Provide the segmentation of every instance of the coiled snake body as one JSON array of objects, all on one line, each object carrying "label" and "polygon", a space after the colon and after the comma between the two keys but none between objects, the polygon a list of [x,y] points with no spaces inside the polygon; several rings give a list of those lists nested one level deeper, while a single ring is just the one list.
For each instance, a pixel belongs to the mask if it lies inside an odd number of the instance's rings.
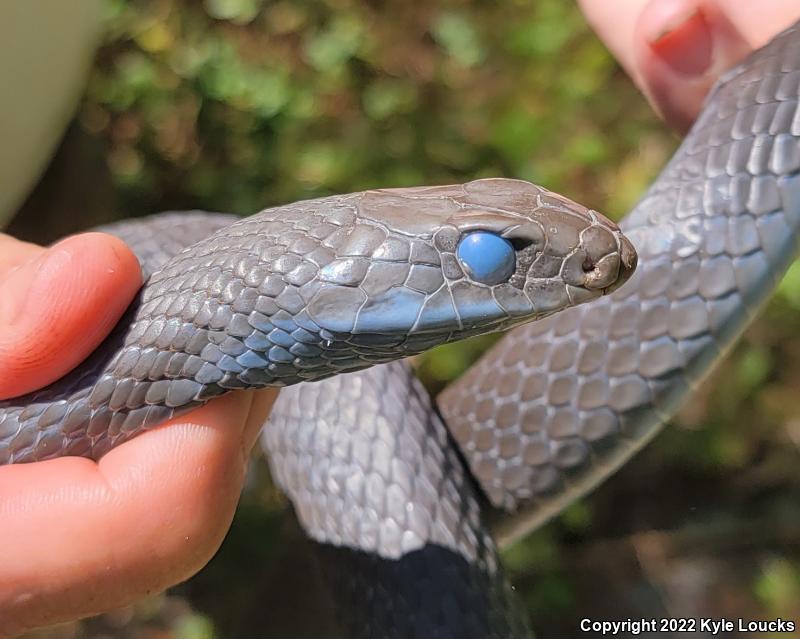
[{"label": "coiled snake body", "polygon": [[[741,331],[795,255],[800,212],[800,31],[795,25],[723,78],[681,148],[621,226],[639,253],[639,268],[629,281],[637,256],[617,227],[595,213],[523,181],[482,180],[461,186],[375,191],[296,203],[232,223],[230,215],[170,214],[108,228],[134,247],[150,277],[139,299],[102,346],[76,370],[45,389],[0,404],[0,463],[28,462],[68,454],[98,457],[115,445],[169,417],[229,390],[334,378],[284,389],[263,435],[274,476],[293,501],[299,519],[329,565],[345,631],[349,636],[523,637],[529,633],[497,565],[494,543],[481,515],[481,499],[518,513],[503,524],[502,540],[543,520],[600,481],[649,440]],[[515,329],[438,399],[439,414],[402,361],[351,373],[480,332],[504,329],[592,299],[591,303]]]}]

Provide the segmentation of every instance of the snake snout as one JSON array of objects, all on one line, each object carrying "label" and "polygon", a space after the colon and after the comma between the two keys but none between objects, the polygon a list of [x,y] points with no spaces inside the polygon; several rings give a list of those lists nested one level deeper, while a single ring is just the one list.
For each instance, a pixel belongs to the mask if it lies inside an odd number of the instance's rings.
[{"label": "snake snout", "polygon": [[580,244],[575,252],[566,262],[573,264],[569,270],[573,283],[587,290],[600,291],[607,294],[618,288],[630,278],[636,267],[637,255],[632,243],[621,233],[616,225],[596,214],[597,223],[588,227],[581,233]]},{"label": "snake snout", "polygon": [[585,274],[584,287],[588,289],[602,289],[603,295],[608,294],[620,288],[633,274],[637,265],[638,257],[635,249],[629,240],[620,233],[617,233],[617,248],[603,256],[598,260],[592,260],[589,256],[584,260],[583,269]]},{"label": "snake snout", "polygon": [[638,263],[638,255],[633,245],[627,237],[619,235],[619,270],[617,279],[615,283],[605,289],[604,293],[608,294],[616,290],[629,280],[635,271]]}]

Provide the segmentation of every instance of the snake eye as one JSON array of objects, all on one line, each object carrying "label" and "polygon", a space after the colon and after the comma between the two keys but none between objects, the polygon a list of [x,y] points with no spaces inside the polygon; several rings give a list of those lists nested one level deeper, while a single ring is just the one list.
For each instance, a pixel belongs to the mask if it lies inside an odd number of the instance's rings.
[{"label": "snake eye", "polygon": [[493,285],[508,281],[514,273],[516,268],[516,263],[514,247],[509,241],[493,233],[482,231],[475,231],[464,236],[458,244],[456,254],[461,264],[471,279],[486,284]]}]

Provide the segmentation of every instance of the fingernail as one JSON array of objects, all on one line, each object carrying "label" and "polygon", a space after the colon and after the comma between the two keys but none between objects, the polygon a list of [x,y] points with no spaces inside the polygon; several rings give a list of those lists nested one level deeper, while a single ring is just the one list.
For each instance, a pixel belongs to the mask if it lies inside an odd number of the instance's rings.
[{"label": "fingernail", "polygon": [[701,76],[711,68],[713,60],[713,44],[711,28],[702,10],[680,2],[660,2],[661,9],[659,19],[647,21],[653,26],[650,33],[645,32],[644,35],[655,55],[676,72],[686,76]]}]

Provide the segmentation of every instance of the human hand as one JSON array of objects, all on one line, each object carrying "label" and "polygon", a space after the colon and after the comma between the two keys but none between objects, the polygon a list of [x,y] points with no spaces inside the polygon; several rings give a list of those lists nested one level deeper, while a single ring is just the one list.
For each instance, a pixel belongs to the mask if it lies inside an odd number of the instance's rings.
[{"label": "human hand", "polygon": [[579,0],[582,9],[595,30],[647,97],[657,112],[672,126],[682,132],[686,131],[697,116],[707,93],[717,78],[753,50],[763,45],[776,34],[800,18],[800,4],[795,0],[636,0]]},{"label": "human hand", "polygon": [[[75,456],[30,464],[0,466],[0,638],[13,636],[35,627],[78,618],[122,606],[188,578],[212,557],[229,527],[244,478],[248,456],[277,393],[268,391],[232,393],[117,447],[97,462]],[[56,380],[84,359],[116,324],[142,283],[137,259],[122,241],[104,234],[90,233],[69,238],[46,250],[0,234],[0,400],[29,392]]]}]

